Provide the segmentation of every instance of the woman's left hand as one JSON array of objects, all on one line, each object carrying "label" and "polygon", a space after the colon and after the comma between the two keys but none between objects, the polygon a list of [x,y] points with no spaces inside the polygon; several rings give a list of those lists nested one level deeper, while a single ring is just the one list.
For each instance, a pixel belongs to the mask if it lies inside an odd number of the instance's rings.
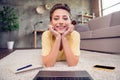
[{"label": "woman's left hand", "polygon": [[64,37],[65,37],[73,31],[74,27],[74,25],[70,24],[66,27],[68,27],[66,31],[61,35]]}]

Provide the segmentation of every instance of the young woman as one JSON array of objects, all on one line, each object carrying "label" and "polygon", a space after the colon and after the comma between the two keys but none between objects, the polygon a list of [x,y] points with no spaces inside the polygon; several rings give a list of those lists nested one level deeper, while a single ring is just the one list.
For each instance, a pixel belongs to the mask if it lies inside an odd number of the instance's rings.
[{"label": "young woman", "polygon": [[50,19],[49,30],[44,32],[42,35],[42,56],[43,64],[47,67],[51,67],[55,65],[56,61],[66,60],[68,65],[70,66],[74,66],[77,65],[78,61],[79,61],[80,49],[80,37],[79,33],[73,30],[74,26],[71,23],[71,19],[70,15],[71,17],[70,9],[67,4],[57,4],[53,6],[50,11]]}]

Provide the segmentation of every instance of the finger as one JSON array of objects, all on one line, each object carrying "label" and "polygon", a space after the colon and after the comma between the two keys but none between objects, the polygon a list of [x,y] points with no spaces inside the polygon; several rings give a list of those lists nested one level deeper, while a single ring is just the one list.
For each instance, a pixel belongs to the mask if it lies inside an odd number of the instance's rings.
[{"label": "finger", "polygon": [[70,28],[69,26],[65,33],[68,34],[69,34],[71,29]]},{"label": "finger", "polygon": [[47,26],[49,27],[50,30],[52,27],[52,25]]},{"label": "finger", "polygon": [[57,26],[54,26],[54,30],[56,30]]},{"label": "finger", "polygon": [[54,29],[55,28],[51,25],[49,25],[49,29],[52,33]]},{"label": "finger", "polygon": [[72,32],[74,29],[74,25],[71,24],[71,28],[70,32]]},{"label": "finger", "polygon": [[69,23],[68,31],[71,32],[72,28],[72,27]]},{"label": "finger", "polygon": [[54,34],[58,33],[57,32],[55,28],[55,26],[50,25],[49,28],[50,26],[50,31]]}]

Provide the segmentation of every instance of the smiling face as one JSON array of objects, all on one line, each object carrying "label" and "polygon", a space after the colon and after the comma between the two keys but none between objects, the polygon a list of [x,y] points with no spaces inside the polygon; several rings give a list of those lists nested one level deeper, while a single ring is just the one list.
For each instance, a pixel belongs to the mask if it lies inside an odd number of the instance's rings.
[{"label": "smiling face", "polygon": [[64,33],[67,29],[69,24],[71,24],[70,14],[65,10],[63,9],[57,9],[53,12],[52,16],[51,23],[54,27],[55,30],[60,33]]}]

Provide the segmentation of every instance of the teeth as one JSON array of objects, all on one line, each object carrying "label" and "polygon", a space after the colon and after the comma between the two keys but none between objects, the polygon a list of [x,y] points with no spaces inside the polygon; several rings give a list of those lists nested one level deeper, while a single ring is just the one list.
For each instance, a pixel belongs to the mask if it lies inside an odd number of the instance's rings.
[{"label": "teeth", "polygon": [[64,26],[56,26],[60,29],[64,29],[66,27]]},{"label": "teeth", "polygon": [[60,26],[58,27],[62,27],[64,26]]}]

